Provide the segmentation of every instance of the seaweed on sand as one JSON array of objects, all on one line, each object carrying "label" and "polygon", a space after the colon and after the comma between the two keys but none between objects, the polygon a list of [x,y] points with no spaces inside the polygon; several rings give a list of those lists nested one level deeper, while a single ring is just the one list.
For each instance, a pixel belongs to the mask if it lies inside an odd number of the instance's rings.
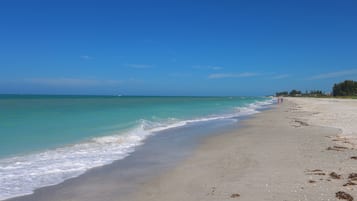
[{"label": "seaweed on sand", "polygon": [[240,197],[240,194],[236,193],[233,194],[229,197],[234,198]]},{"label": "seaweed on sand", "polygon": [[350,173],[348,178],[351,180],[356,181],[357,181],[357,173]]},{"label": "seaweed on sand", "polygon": [[354,199],[351,195],[342,191],[338,191],[335,195],[336,195],[336,198],[340,199],[344,199],[348,201],[353,201]]},{"label": "seaweed on sand", "polygon": [[338,173],[332,172],[329,174],[331,178],[336,179],[341,179],[341,175],[336,174]]},{"label": "seaweed on sand", "polygon": [[357,185],[357,184],[351,181],[346,182],[348,183],[343,184],[343,186],[348,186]]},{"label": "seaweed on sand", "polygon": [[335,146],[331,147],[328,147],[327,150],[341,151],[344,150],[349,149],[347,147],[339,146]]}]

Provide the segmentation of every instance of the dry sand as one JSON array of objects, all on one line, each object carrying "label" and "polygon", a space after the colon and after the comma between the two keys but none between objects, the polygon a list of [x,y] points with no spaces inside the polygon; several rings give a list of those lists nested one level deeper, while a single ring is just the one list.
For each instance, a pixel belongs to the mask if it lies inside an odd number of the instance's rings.
[{"label": "dry sand", "polygon": [[[269,200],[273,201],[308,200],[314,201],[321,200],[339,200],[336,196],[345,197],[345,200],[357,199],[357,186],[352,185],[357,182],[348,178],[351,173],[357,173],[357,161],[352,157],[357,156],[357,151],[353,148],[337,145],[332,137],[342,133],[337,129],[315,125],[322,116],[331,122],[322,125],[344,129],[345,122],[336,123],[335,121],[344,121],[343,116],[352,117],[357,122],[357,118],[351,116],[356,114],[346,115],[350,111],[355,110],[354,103],[336,106],[335,101],[329,102],[330,113],[319,113],[322,106],[314,99],[289,99],[275,109],[258,114],[255,118],[246,121],[243,128],[234,132],[211,137],[200,146],[191,157],[175,168],[143,184],[136,193],[125,199],[138,201],[149,200],[155,201],[226,200],[249,200],[256,201]],[[334,112],[338,108],[346,108],[340,116]],[[315,107],[310,105],[310,102],[317,105]],[[354,131],[349,127],[346,131]]]},{"label": "dry sand", "polygon": [[323,99],[289,98],[282,104],[276,105],[274,109],[262,112],[243,122],[241,128],[229,133],[224,133],[206,138],[202,142],[194,152],[176,166],[167,169],[159,174],[140,180],[135,188],[130,188],[134,191],[125,196],[120,190],[125,182],[120,179],[121,170],[114,166],[103,167],[96,173],[86,174],[71,181],[65,182],[54,188],[50,187],[39,190],[32,196],[12,199],[18,201],[114,201],[183,201],[217,200],[272,201],[292,201],[303,200],[316,201],[339,200],[336,195],[343,197],[350,201],[357,198],[357,173],[357,155],[357,150],[346,136],[353,137],[356,133],[357,115],[356,108],[356,101],[347,100]]},{"label": "dry sand", "polygon": [[[315,125],[330,127],[341,129],[337,139],[348,141],[356,145],[357,143],[357,100],[351,99],[333,99],[329,98],[325,99],[321,98],[287,98],[292,102],[297,105],[296,108],[299,111],[303,111],[308,112],[312,115],[303,116],[304,120],[310,124]],[[355,145],[353,148],[357,148]]]}]

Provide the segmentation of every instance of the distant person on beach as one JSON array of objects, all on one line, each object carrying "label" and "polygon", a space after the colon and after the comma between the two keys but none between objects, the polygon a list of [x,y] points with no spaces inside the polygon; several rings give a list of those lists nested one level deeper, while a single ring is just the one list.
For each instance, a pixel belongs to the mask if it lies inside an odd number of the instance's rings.
[{"label": "distant person on beach", "polygon": [[278,97],[277,100],[277,104],[283,103],[283,98],[282,97]]}]

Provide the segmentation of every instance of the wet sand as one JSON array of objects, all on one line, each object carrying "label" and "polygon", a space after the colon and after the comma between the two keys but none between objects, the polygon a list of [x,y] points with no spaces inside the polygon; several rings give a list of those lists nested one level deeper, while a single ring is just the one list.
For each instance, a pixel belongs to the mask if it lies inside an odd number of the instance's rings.
[{"label": "wet sand", "polygon": [[[240,123],[241,127],[231,131],[206,137],[179,161],[149,176],[143,176],[128,193],[122,194],[123,180],[119,181],[121,173],[116,165],[102,168],[63,184],[50,190],[37,191],[30,200],[65,201],[79,201],[114,200],[137,201],[162,201],[233,200],[250,200],[254,201],[267,200],[275,201],[306,200],[340,200],[336,197],[345,198],[345,200],[357,199],[357,176],[352,173],[357,173],[357,150],[335,136],[341,135],[341,130],[318,125],[312,121],[307,120],[316,112],[308,110],[304,105],[293,99],[287,99],[283,104],[277,105],[271,110],[265,111]],[[166,158],[159,158],[160,163],[165,163]],[[13,200],[27,200],[27,196]],[[142,165],[139,160],[136,165]]]},{"label": "wet sand", "polygon": [[339,200],[337,197],[350,201],[352,196],[357,200],[357,186],[352,185],[355,183],[353,173],[357,173],[357,160],[352,158],[357,155],[357,150],[336,145],[333,137],[339,135],[341,130],[309,124],[303,120],[312,115],[312,112],[299,109],[303,107],[294,101],[286,101],[275,109],[258,114],[252,119],[247,120],[244,124],[244,128],[226,134],[210,137],[184,162],[170,171],[143,184],[141,188],[127,200],[141,201],[146,200],[197,200],[269,200],[273,201],[282,200]]}]

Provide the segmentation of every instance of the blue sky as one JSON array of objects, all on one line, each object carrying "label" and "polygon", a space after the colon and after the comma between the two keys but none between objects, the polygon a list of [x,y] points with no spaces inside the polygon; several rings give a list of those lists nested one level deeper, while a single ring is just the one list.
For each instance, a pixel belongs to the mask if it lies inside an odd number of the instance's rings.
[{"label": "blue sky", "polygon": [[320,89],[329,92],[334,83],[349,79],[357,80],[357,1],[351,0],[312,0],[257,1],[251,0],[223,0],[211,1],[207,0],[149,1],[130,0],[126,1],[56,0],[41,1],[27,0],[1,0],[0,8],[0,93],[63,94],[115,94],[138,95],[264,95],[295,88],[301,90]]}]

